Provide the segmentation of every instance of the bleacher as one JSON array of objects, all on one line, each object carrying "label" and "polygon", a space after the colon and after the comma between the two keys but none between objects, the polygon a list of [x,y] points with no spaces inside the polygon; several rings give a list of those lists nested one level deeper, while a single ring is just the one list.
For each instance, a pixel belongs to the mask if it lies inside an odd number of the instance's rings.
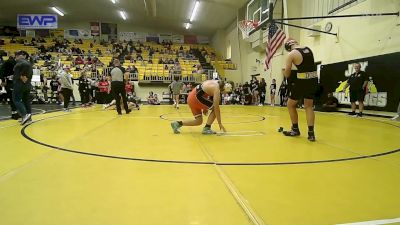
[{"label": "bleacher", "polygon": [[[200,82],[210,78],[212,73],[208,70],[198,75],[197,67],[201,64],[197,58],[187,59],[183,53],[187,53],[191,49],[202,49],[202,53],[206,56],[208,60],[221,76],[225,77],[225,69],[236,69],[236,65],[225,61],[218,57],[218,60],[211,60],[210,55],[216,55],[214,49],[207,45],[183,44],[175,44],[171,45],[169,50],[164,46],[160,44],[149,42],[141,43],[141,55],[144,60],[137,60],[131,61],[127,59],[121,63],[126,68],[135,66],[138,70],[138,74],[131,74],[131,79],[144,82],[159,81],[163,81],[168,82],[172,81],[173,75],[179,75],[183,81],[194,82]],[[113,46],[111,43],[106,47],[92,40],[82,40],[82,44],[76,44],[73,39],[67,39],[70,43],[69,48],[78,48],[86,52],[80,57],[86,57],[89,55],[98,59],[103,64],[100,66],[96,66],[98,73],[92,73],[88,75],[92,77],[95,76],[97,77],[107,75],[111,68],[107,67],[112,60],[113,56],[112,54]],[[31,54],[40,53],[39,47],[42,45],[47,48],[56,45],[52,38],[45,38],[46,43],[38,43],[34,46],[27,46],[23,44],[10,43],[11,38],[0,38],[4,41],[5,45],[0,45],[0,51],[2,50],[8,54],[12,54],[17,51],[23,50]],[[74,78],[78,78],[81,74],[81,71],[75,71],[76,68],[74,62],[78,55],[72,55],[72,59],[68,60],[68,55],[56,52],[46,52],[52,56],[51,64],[55,64],[59,61],[53,59],[59,59],[61,64],[71,66],[71,72]],[[42,72],[47,77],[51,77],[57,73],[53,71],[49,71],[45,65],[46,60],[38,60],[35,65],[40,67]],[[181,70],[172,72],[170,71],[174,64],[165,63],[159,64],[160,59],[169,60],[175,60],[177,57]],[[17,37],[17,42],[22,40],[31,43],[32,38]],[[137,59],[138,53],[131,53],[132,58]],[[153,49],[154,53],[151,57],[148,49]],[[139,43],[134,43],[134,47],[140,47]],[[4,61],[8,59],[8,55],[3,57]],[[128,44],[125,42],[121,44],[125,47]],[[99,49],[102,54],[96,54]]]}]

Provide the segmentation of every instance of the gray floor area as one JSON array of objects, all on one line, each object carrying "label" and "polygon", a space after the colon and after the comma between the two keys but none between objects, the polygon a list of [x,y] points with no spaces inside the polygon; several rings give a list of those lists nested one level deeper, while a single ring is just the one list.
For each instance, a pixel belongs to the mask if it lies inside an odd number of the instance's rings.
[{"label": "gray floor area", "polygon": [[[32,107],[32,113],[35,114],[39,114],[49,112],[58,111],[62,110],[63,107],[59,105],[55,104],[33,104]],[[0,104],[0,120],[10,119],[11,113],[11,109],[9,105],[5,104]]]}]

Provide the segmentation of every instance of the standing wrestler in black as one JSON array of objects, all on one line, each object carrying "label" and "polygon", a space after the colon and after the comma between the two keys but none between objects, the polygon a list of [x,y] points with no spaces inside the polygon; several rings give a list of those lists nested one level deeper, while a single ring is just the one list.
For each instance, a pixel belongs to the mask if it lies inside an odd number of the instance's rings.
[{"label": "standing wrestler in black", "polygon": [[[285,44],[285,49],[290,52],[287,59],[284,74],[286,78],[290,78],[291,81],[289,85],[290,94],[289,99],[287,104],[292,124],[292,127],[290,131],[285,131],[282,133],[286,136],[300,136],[300,131],[298,125],[298,115],[296,107],[297,104],[300,99],[304,99],[304,104],[308,127],[308,141],[315,141],[314,126],[315,116],[313,107],[313,103],[318,84],[317,68],[315,64],[313,54],[310,48],[301,46],[298,45],[297,41],[290,39]],[[295,65],[298,71],[296,77],[291,77],[291,71],[292,65]]]}]

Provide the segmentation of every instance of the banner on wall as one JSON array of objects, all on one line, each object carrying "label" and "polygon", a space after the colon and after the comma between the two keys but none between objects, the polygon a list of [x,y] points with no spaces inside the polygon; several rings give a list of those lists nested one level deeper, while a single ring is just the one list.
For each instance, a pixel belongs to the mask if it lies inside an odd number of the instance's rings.
[{"label": "banner on wall", "polygon": [[197,43],[200,44],[208,44],[210,43],[209,38],[210,37],[204,36],[197,36]]},{"label": "banner on wall", "polygon": [[108,36],[111,39],[116,39],[118,38],[117,25],[118,24],[106,23],[101,23],[101,34],[104,35]]},{"label": "banner on wall", "polygon": [[41,37],[45,38],[50,36],[50,30],[44,29],[38,29],[36,30],[35,31],[35,36],[37,37]]},{"label": "banner on wall", "polygon": [[173,35],[172,38],[172,42],[175,43],[180,44],[184,44],[184,35]]},{"label": "banner on wall", "polygon": [[80,39],[91,39],[92,37],[89,30],[77,29],[69,29],[64,31],[64,36],[65,38]]},{"label": "banner on wall", "polygon": [[18,14],[17,17],[17,28],[20,29],[57,29],[58,27],[58,18],[56,14]]},{"label": "banner on wall", "polygon": [[172,42],[172,34],[159,34],[159,40],[161,44],[163,41],[166,42]]},{"label": "banner on wall", "polygon": [[340,104],[350,105],[349,89],[343,91],[343,87],[346,85],[348,77],[353,73],[353,63],[361,63],[361,70],[366,72],[368,79],[368,84],[365,92],[366,94],[364,104],[373,110],[392,111],[396,111],[400,100],[400,64],[397,62],[400,57],[400,53],[392,53],[394,54],[389,54],[354,60],[325,65],[321,65],[321,74],[320,81],[324,89],[325,97],[328,92],[333,92],[335,97],[338,98]]},{"label": "banner on wall", "polygon": [[134,42],[140,41],[141,42],[145,42],[147,34],[143,33],[133,32],[119,32],[118,35],[119,40],[122,41],[128,41],[132,40]]},{"label": "banner on wall", "polygon": [[53,29],[55,30],[50,30],[50,37],[55,38],[64,38],[64,29]]},{"label": "banner on wall", "polygon": [[197,36],[195,35],[184,35],[184,43],[187,44],[197,44]]},{"label": "banner on wall", "polygon": [[146,36],[146,40],[147,42],[151,42],[158,43],[159,41],[159,35],[157,34],[150,33]]},{"label": "banner on wall", "polygon": [[90,28],[92,37],[93,36],[100,36],[100,23],[98,22],[90,22]]}]

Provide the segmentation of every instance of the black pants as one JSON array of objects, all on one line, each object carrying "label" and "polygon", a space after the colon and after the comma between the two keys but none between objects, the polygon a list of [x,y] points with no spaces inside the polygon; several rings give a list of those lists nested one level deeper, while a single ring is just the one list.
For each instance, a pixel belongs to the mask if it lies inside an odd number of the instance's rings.
[{"label": "black pants", "polygon": [[265,100],[266,94],[265,92],[260,92],[260,104],[264,105],[265,104]]},{"label": "black pants", "polygon": [[285,98],[284,100],[285,96],[286,95],[280,94],[280,106],[284,106],[284,104]]},{"label": "black pants", "polygon": [[85,104],[89,103],[89,94],[88,90],[80,90],[81,102],[81,104]]},{"label": "black pants", "polygon": [[122,99],[125,111],[128,113],[129,109],[128,108],[127,99],[125,90],[125,86],[124,82],[120,81],[113,81],[111,84],[111,89],[113,96],[116,101],[116,106],[118,114],[121,114],[121,97]]},{"label": "black pants", "polygon": [[72,95],[72,90],[67,88],[62,88],[62,92],[64,99],[64,108],[67,109],[68,109],[69,103],[70,103],[70,99]]},{"label": "black pants", "polygon": [[9,100],[9,102],[12,112],[18,111],[17,110],[13,100],[12,95],[13,90],[12,86],[7,85],[6,87],[7,95],[6,93],[6,98],[10,99]]},{"label": "black pants", "polygon": [[14,82],[13,86],[12,99],[20,116],[23,117],[27,114],[31,114],[31,102],[30,95],[31,85],[29,80],[26,84],[21,81],[16,81],[18,82]]}]

